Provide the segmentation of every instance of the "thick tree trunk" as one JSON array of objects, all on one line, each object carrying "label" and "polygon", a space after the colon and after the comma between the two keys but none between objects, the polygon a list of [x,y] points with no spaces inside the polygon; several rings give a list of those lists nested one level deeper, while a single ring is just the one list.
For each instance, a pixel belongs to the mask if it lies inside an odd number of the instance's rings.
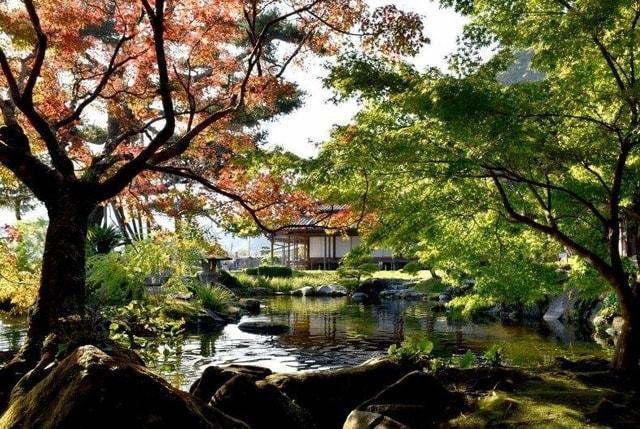
[{"label": "thick tree trunk", "polygon": [[614,370],[625,371],[637,370],[640,358],[640,304],[636,298],[632,300],[636,302],[621,302],[622,311],[625,322],[621,332],[616,341],[615,349],[612,361],[612,366]]},{"label": "thick tree trunk", "polygon": [[47,204],[49,223],[46,237],[39,294],[36,302],[30,311],[27,341],[20,357],[31,363],[38,361],[43,341],[47,335],[55,330],[59,318],[75,314],[82,314],[84,310],[86,288],[85,287],[85,249],[89,215],[94,207],[76,196],[71,192],[62,190],[54,201]]}]

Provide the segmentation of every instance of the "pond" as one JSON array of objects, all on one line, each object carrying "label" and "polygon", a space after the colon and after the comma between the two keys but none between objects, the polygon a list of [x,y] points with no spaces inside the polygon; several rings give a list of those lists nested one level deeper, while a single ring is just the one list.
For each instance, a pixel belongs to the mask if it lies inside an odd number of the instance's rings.
[{"label": "pond", "polygon": [[[571,326],[543,322],[527,324],[508,324],[496,322],[480,323],[447,320],[446,316],[432,313],[428,302],[389,301],[374,305],[352,304],[348,298],[310,298],[274,297],[264,301],[262,314],[258,316],[244,316],[241,321],[265,320],[288,324],[290,333],[277,336],[254,335],[240,331],[237,324],[228,325],[218,333],[188,335],[169,353],[164,354],[153,366],[175,386],[186,388],[210,365],[249,364],[267,367],[277,372],[327,369],[359,364],[374,356],[384,354],[389,346],[413,335],[425,335],[435,343],[435,350],[461,354],[469,350],[481,354],[493,344],[502,344],[507,361],[512,365],[529,366],[549,363],[557,356],[577,357],[583,355],[606,356],[609,352],[591,340],[590,333]],[[24,332],[24,321],[0,318],[0,351],[18,347]]]}]

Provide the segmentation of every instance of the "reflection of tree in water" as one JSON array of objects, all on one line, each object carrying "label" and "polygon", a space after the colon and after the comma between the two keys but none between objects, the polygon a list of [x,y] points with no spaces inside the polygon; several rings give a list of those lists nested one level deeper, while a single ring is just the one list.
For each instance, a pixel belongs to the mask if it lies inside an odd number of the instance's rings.
[{"label": "reflection of tree in water", "polygon": [[12,327],[6,332],[3,335],[10,351],[14,351],[19,349],[21,345],[22,336],[22,332],[18,329]]},{"label": "reflection of tree in water", "polygon": [[215,342],[219,336],[219,334],[206,333],[201,335],[199,339],[200,341],[200,355],[204,357],[212,357],[215,353]]}]

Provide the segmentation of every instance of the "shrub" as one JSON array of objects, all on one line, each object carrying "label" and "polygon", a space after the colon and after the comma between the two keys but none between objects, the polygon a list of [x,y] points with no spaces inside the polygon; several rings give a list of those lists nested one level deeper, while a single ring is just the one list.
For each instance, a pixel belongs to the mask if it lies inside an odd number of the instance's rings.
[{"label": "shrub", "polygon": [[258,274],[258,268],[256,267],[249,267],[251,268],[247,268],[243,271],[248,275],[257,276]]},{"label": "shrub", "polygon": [[290,267],[284,266],[261,266],[257,268],[257,274],[263,276],[271,278],[287,278],[292,277],[293,271]]},{"label": "shrub", "polygon": [[165,353],[177,346],[176,342],[183,332],[184,321],[172,319],[164,315],[161,306],[134,300],[125,306],[108,308],[105,312],[105,316],[110,320],[110,337],[122,346],[136,351],[148,364],[154,361],[160,356],[160,346],[162,346]]},{"label": "shrub", "polygon": [[92,226],[89,230],[87,236],[87,255],[105,254],[109,253],[124,243],[124,238],[118,229],[113,226]]},{"label": "shrub", "polygon": [[503,347],[498,344],[494,344],[484,353],[484,357],[487,363],[490,367],[495,368],[502,366],[503,362]]},{"label": "shrub", "polygon": [[214,311],[220,311],[225,309],[233,299],[235,295],[225,288],[225,287],[217,285],[206,286],[197,284],[193,286],[192,289],[204,308]]},{"label": "shrub", "polygon": [[337,272],[339,276],[343,279],[350,280],[355,280],[358,284],[363,278],[372,276],[372,274],[378,270],[378,265],[374,263],[365,263],[355,266],[343,266],[338,268]]},{"label": "shrub", "polygon": [[218,282],[226,287],[231,289],[235,289],[243,287],[243,285],[235,276],[231,275],[228,271],[224,270],[220,270],[218,273]]},{"label": "shrub", "polygon": [[393,359],[401,361],[420,362],[429,360],[434,347],[434,343],[424,336],[413,336],[404,340],[399,346],[396,344],[391,345],[388,350],[388,355]]},{"label": "shrub", "polygon": [[400,270],[403,272],[411,275],[415,275],[420,271],[427,270],[431,267],[428,267],[426,263],[418,261],[410,261]]}]

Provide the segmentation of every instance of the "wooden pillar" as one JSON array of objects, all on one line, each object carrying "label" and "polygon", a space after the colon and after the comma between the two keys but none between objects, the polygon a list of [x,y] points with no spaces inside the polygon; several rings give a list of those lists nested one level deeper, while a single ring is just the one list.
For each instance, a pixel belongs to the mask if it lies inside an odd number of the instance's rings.
[{"label": "wooden pillar", "polygon": [[271,234],[270,239],[270,264],[273,265],[274,265],[274,247],[275,235],[273,234]]},{"label": "wooden pillar", "polygon": [[326,233],[323,237],[323,269],[326,270],[327,268],[327,251],[328,253],[327,244],[327,238]]}]

